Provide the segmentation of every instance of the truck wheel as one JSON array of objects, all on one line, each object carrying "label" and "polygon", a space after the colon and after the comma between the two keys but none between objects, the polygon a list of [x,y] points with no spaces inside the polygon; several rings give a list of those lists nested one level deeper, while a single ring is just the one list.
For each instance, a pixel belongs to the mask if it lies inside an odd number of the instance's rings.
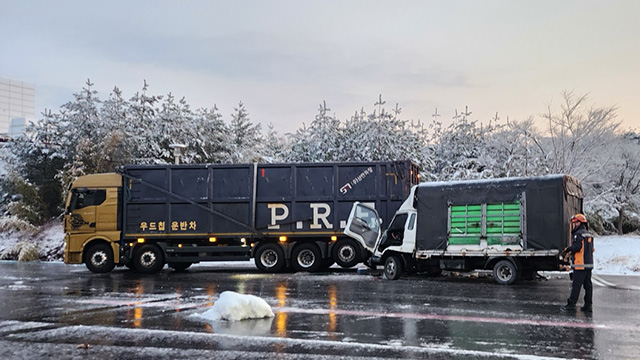
[{"label": "truck wheel", "polygon": [[134,258],[134,263],[135,267],[138,272],[147,273],[149,274],[159,272],[164,266],[164,258],[162,250],[157,246],[150,244],[145,244],[138,249],[135,253]]},{"label": "truck wheel", "polygon": [[296,271],[300,271],[315,272],[321,268],[323,260],[321,258],[321,254],[319,250],[315,245],[311,244],[299,244],[294,250],[292,254],[292,260],[293,266]]},{"label": "truck wheel", "polygon": [[506,285],[514,284],[518,277],[518,273],[515,265],[511,261],[507,260],[501,260],[496,263],[493,269],[494,280],[499,284]]},{"label": "truck wheel", "polygon": [[383,274],[383,278],[389,280],[395,280],[399,279],[402,273],[403,269],[402,260],[399,256],[395,255],[391,255],[386,259]]},{"label": "truck wheel", "polygon": [[336,263],[340,266],[344,268],[349,268],[354,266],[358,264],[361,260],[359,254],[359,248],[358,244],[354,241],[350,239],[346,239],[338,242],[333,248],[332,252],[332,256]]},{"label": "truck wheel", "polygon": [[168,266],[173,269],[177,272],[180,272],[185,270],[191,266],[193,264],[189,262],[179,262],[177,263],[168,263]]},{"label": "truck wheel", "polygon": [[91,272],[98,273],[106,273],[111,271],[115,266],[112,248],[107,244],[101,243],[91,246],[85,253],[85,257],[84,261],[87,267]]},{"label": "truck wheel", "polygon": [[266,244],[259,247],[254,256],[255,260],[255,264],[257,268],[263,272],[268,272],[273,273],[281,271],[285,265],[285,261],[284,254],[281,247],[276,244]]}]

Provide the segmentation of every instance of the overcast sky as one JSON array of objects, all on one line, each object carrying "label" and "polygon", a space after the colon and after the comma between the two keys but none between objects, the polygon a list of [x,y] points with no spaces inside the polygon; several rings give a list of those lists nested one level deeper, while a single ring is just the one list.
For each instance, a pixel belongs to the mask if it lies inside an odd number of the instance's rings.
[{"label": "overcast sky", "polygon": [[144,79],[150,84],[149,93],[183,95],[192,107],[209,107],[216,103],[227,121],[240,100],[244,102],[254,122],[273,123],[280,133],[295,131],[303,123],[311,123],[323,99],[341,121],[363,107],[369,111],[381,93],[389,109],[399,102],[403,118],[430,122],[435,109],[449,122],[455,111],[469,107],[471,118],[486,122],[498,111],[501,118],[524,119],[544,112],[548,104],[559,104],[562,90],[571,90],[578,94],[589,93],[590,104],[616,105],[626,128],[640,128],[640,1],[372,1],[204,1],[43,1],[0,0],[0,76],[36,84],[36,113],[46,108],[57,109],[90,78],[104,100],[115,85],[123,89],[126,99],[142,88]]}]

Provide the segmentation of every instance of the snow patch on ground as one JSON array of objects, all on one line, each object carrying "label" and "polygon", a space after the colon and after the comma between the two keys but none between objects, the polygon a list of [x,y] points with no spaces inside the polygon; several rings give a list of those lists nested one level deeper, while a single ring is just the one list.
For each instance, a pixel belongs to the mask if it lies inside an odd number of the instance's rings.
[{"label": "snow patch on ground", "polygon": [[600,274],[619,275],[640,275],[640,236],[631,236],[627,235],[619,236],[610,236],[598,237],[594,239],[594,273]]},{"label": "snow patch on ground", "polygon": [[271,318],[275,316],[269,304],[264,300],[256,296],[247,294],[241,294],[231,291],[226,291],[221,293],[219,298],[209,310],[202,314],[197,315],[203,318],[214,321],[226,320],[229,321],[239,321],[249,319],[256,319]]}]

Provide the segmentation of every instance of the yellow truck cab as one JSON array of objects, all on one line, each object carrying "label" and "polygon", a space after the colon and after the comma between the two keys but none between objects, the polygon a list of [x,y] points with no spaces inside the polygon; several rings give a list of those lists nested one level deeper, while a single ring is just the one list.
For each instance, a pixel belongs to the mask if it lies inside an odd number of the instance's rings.
[{"label": "yellow truck cab", "polygon": [[106,173],[81,176],[71,185],[66,202],[64,221],[64,230],[66,234],[65,245],[64,262],[68,264],[79,264],[84,262],[91,271],[101,273],[111,271],[119,261],[119,242],[121,233],[118,206],[119,194],[122,190],[122,176],[115,173]]}]

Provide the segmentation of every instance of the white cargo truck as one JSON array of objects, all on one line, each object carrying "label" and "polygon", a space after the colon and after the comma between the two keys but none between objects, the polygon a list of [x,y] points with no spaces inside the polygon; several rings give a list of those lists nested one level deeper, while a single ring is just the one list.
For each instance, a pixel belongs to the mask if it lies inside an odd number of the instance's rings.
[{"label": "white cargo truck", "polygon": [[538,271],[560,270],[563,263],[561,252],[569,244],[570,238],[569,220],[573,214],[582,212],[583,194],[579,180],[569,175],[550,175],[541,177],[499,179],[468,181],[425,183],[415,186],[384,231],[378,214],[373,207],[360,203],[353,205],[344,233],[356,240],[374,254],[370,259],[370,266],[384,265],[383,276],[387,279],[398,279],[403,272],[420,272],[432,275],[439,274],[443,270],[455,271],[492,270],[495,281],[501,284],[511,284],[520,279],[532,279]]}]

